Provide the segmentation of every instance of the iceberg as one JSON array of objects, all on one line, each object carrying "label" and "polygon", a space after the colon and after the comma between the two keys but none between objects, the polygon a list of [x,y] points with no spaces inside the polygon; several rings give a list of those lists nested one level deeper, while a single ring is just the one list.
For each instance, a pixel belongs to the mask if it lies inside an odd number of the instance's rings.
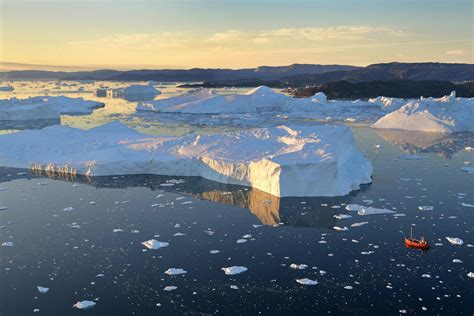
[{"label": "iceberg", "polygon": [[154,250],[169,246],[169,244],[168,242],[164,242],[158,241],[154,239],[152,239],[142,242],[142,246],[143,245],[149,249]]},{"label": "iceberg", "polygon": [[134,84],[123,88],[119,88],[108,90],[107,93],[109,96],[123,98],[130,101],[153,100],[156,95],[160,95],[161,91],[158,90],[151,85],[148,84],[144,85],[140,85]]},{"label": "iceberg", "polygon": [[53,96],[39,96],[26,99],[19,99],[15,98],[0,100],[0,121],[30,120],[45,119],[59,119],[61,115],[87,115],[92,113],[96,109],[104,107],[104,103],[89,100],[85,100],[82,98],[72,98],[61,96],[51,97]]},{"label": "iceberg", "polygon": [[318,283],[318,281],[309,279],[310,278],[304,278],[302,279],[296,279],[296,282],[303,285],[317,285]]},{"label": "iceberg", "polygon": [[398,98],[394,98],[382,96],[377,97],[368,99],[369,103],[373,103],[375,105],[379,106],[382,111],[387,112],[392,112],[399,109],[400,108],[407,103],[407,101],[403,99]]},{"label": "iceberg", "polygon": [[474,119],[474,98],[457,98],[454,91],[449,96],[445,96],[439,99],[429,98],[408,102],[399,109],[386,115],[373,124],[372,127],[383,129],[392,129],[418,131],[447,133],[460,132],[474,132],[474,124],[472,123]]},{"label": "iceberg", "polygon": [[181,137],[161,137],[145,135],[125,125],[115,122],[88,130],[84,130],[63,126],[52,126],[39,130],[29,130],[0,136],[0,166],[81,174],[89,176],[139,174],[152,174],[174,176],[198,176],[219,182],[253,187],[276,196],[341,196],[360,188],[361,184],[370,183],[373,169],[371,164],[357,148],[350,128],[344,125],[284,126],[254,129],[211,135],[189,135]]},{"label": "iceberg", "polygon": [[85,301],[79,301],[75,304],[73,306],[74,308],[81,309],[88,309],[93,308],[96,304],[95,302],[87,300],[83,300]]},{"label": "iceberg", "polygon": [[230,266],[232,267],[227,267],[221,268],[227,276],[228,275],[234,275],[239,274],[248,270],[249,269],[243,266]]}]

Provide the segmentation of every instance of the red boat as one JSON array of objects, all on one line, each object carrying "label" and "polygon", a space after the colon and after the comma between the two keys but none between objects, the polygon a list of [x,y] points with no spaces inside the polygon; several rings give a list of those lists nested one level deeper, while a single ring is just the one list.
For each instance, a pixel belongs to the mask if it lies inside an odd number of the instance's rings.
[{"label": "red boat", "polygon": [[412,231],[412,226],[411,229],[411,233],[409,238],[407,237],[405,237],[405,246],[411,248],[419,249],[423,250],[427,250],[431,247],[430,246],[427,240],[426,240],[422,237],[419,239],[413,238]]}]

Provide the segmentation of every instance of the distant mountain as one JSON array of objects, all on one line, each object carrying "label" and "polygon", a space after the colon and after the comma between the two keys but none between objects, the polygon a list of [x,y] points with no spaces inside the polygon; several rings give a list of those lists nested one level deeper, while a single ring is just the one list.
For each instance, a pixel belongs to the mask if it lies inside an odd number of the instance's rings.
[{"label": "distant mountain", "polygon": [[310,75],[320,74],[331,71],[345,71],[358,69],[361,67],[343,65],[294,64],[287,66],[263,66],[255,68],[241,69],[208,69],[196,68],[184,70],[177,69],[149,70],[145,69],[141,70],[122,71],[110,70],[83,71],[73,72],[37,71],[12,71],[0,73],[0,79],[7,80],[26,79],[63,80],[108,80],[131,81],[146,81],[150,80],[163,81],[184,81],[188,82],[252,78],[269,79],[295,75],[301,75],[305,74]]}]

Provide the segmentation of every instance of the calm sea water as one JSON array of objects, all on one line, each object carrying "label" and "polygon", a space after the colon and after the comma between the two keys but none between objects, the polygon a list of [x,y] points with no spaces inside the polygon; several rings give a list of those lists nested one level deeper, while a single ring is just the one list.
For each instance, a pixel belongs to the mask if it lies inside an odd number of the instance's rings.
[{"label": "calm sea water", "polygon": [[[375,130],[363,127],[352,127],[358,145],[375,167],[373,182],[348,196],[333,198],[278,198],[253,189],[221,184],[197,178],[176,178],[145,175],[89,178],[83,177],[61,178],[29,173],[24,170],[0,169],[0,208],[0,242],[14,242],[12,247],[0,246],[0,315],[30,315],[37,308],[40,315],[76,315],[263,314],[267,315],[362,314],[366,315],[411,314],[472,315],[474,311],[474,280],[466,275],[474,270],[474,207],[474,175],[460,170],[473,160],[474,153],[465,150],[466,145],[474,147],[474,136],[470,134],[448,135]],[[102,115],[103,122],[118,117],[155,133],[179,134],[189,131],[212,132],[213,128],[166,122],[149,127],[147,121],[124,114],[131,105],[119,100],[107,100],[106,112],[116,101],[127,109]],[[425,252],[404,248],[403,239],[410,231],[412,225],[416,236],[422,235],[430,241],[433,248]],[[344,208],[349,203],[389,209],[397,213],[361,216]],[[66,117],[61,120],[63,124],[85,127],[101,122],[101,112],[88,117]],[[152,238],[170,243],[168,247],[149,251],[140,243]],[[98,305],[87,311],[74,310],[71,305],[81,300],[94,300]],[[224,274],[222,267],[246,266],[248,271],[232,276]],[[163,273],[170,268],[183,268],[187,274],[170,276]],[[318,280],[318,285],[301,285],[294,280],[304,278]],[[464,245],[452,245],[445,239],[449,236],[464,239]],[[306,269],[291,269],[290,264],[306,264]],[[37,286],[49,287],[47,294],[39,294]],[[348,227],[347,231],[335,231],[333,226]],[[339,214],[352,215],[346,219],[334,218]],[[418,206],[432,206],[433,210],[420,210]],[[166,286],[177,286],[174,291],[164,291]],[[350,225],[367,221],[362,227]],[[74,211],[63,211],[70,206]]]}]

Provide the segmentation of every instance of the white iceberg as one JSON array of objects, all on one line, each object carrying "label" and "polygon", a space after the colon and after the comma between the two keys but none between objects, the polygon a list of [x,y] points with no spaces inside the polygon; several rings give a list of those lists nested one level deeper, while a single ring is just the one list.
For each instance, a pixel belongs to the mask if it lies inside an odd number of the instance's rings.
[{"label": "white iceberg", "polygon": [[410,101],[399,109],[384,116],[372,125],[374,128],[408,130],[415,131],[452,133],[453,132],[474,132],[474,98],[457,98],[454,91],[450,95],[438,99],[430,98],[422,99],[414,101]]},{"label": "white iceberg", "polygon": [[0,136],[0,167],[29,168],[32,162],[39,169],[51,166],[66,166],[78,174],[93,175],[153,174],[175,176],[200,176],[207,179],[219,182],[253,187],[276,196],[341,196],[359,188],[361,184],[370,183],[373,169],[371,164],[357,149],[351,130],[345,125],[320,125],[297,127],[288,127],[284,126],[254,129],[213,135],[189,135],[182,137],[160,137],[145,135],[119,123],[112,123],[88,130],[83,130],[62,126],[51,126],[41,130],[30,130]]},{"label": "white iceberg", "polygon": [[296,282],[303,285],[317,285],[318,283],[318,281],[309,279],[310,278],[304,278],[302,279],[296,279]]},{"label": "white iceberg", "polygon": [[170,275],[175,275],[186,274],[187,272],[186,270],[179,268],[170,268],[164,272],[165,274]]},{"label": "white iceberg", "polygon": [[226,267],[222,268],[222,269],[226,275],[234,275],[239,274],[248,270],[246,267],[242,266],[232,266],[230,267]]},{"label": "white iceberg", "polygon": [[164,242],[158,241],[154,239],[152,239],[142,242],[142,246],[143,245],[149,249],[154,250],[169,246],[169,244],[168,242]]},{"label": "white iceberg", "polygon": [[19,99],[15,98],[0,100],[0,121],[30,120],[43,119],[59,119],[61,115],[87,115],[92,113],[94,109],[104,107],[104,104],[99,102],[89,100],[85,100],[82,98],[72,98],[61,96],[54,97],[50,96],[41,96],[25,99]]},{"label": "white iceberg", "polygon": [[48,292],[49,290],[49,288],[45,287],[37,286],[37,288],[39,292],[39,293],[44,294]]},{"label": "white iceberg", "polygon": [[454,237],[446,237],[447,241],[454,245],[463,245],[464,243],[464,241],[462,239]]},{"label": "white iceberg", "polygon": [[383,96],[379,96],[379,97],[369,99],[369,102],[374,104],[380,107],[381,110],[385,112],[392,112],[399,109],[401,107],[407,103],[407,101],[403,99],[397,98],[387,97]]},{"label": "white iceberg", "polygon": [[79,301],[75,304],[73,306],[74,308],[81,309],[89,309],[95,306],[96,304],[95,302],[87,300],[82,300],[84,301]]},{"label": "white iceberg", "polygon": [[361,216],[371,215],[384,214],[388,214],[397,213],[393,211],[386,209],[370,207],[356,204],[349,204],[346,206],[346,210],[351,211],[357,211],[357,214]]},{"label": "white iceberg", "polygon": [[129,96],[138,95],[158,95],[162,93],[151,85],[142,85],[134,84],[123,88],[120,88],[109,90],[109,95],[111,94],[112,96],[117,97]]}]

